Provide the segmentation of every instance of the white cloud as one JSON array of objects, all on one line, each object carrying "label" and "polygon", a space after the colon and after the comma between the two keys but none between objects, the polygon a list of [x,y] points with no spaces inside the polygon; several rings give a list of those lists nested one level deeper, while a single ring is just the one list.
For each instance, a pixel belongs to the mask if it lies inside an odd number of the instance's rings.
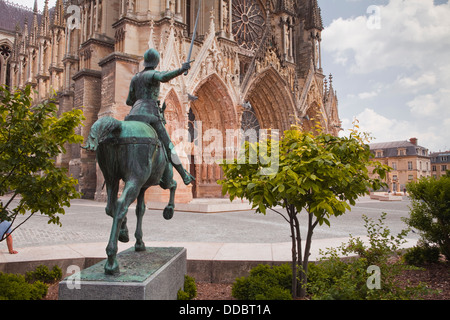
[{"label": "white cloud", "polygon": [[[324,54],[329,56],[342,74],[335,74],[336,86],[340,79],[347,79],[339,85],[347,92],[340,101],[339,105],[344,127],[351,127],[350,118],[354,116],[361,122],[360,126],[373,134],[377,141],[387,141],[406,140],[413,136],[419,138],[424,146],[432,150],[442,149],[449,145],[448,140],[450,136],[450,62],[449,56],[450,48],[450,2],[436,6],[433,0],[389,0],[387,4],[380,7],[381,29],[369,28],[367,23],[370,17],[366,12],[359,12],[359,16],[355,16],[347,19],[337,18],[322,32]],[[350,115],[345,112],[355,113]]]},{"label": "white cloud", "polygon": [[443,123],[445,128],[450,128],[450,117],[449,117],[445,119],[444,118]]},{"label": "white cloud", "polygon": [[[408,140],[413,137],[418,138],[419,144],[427,148],[432,151],[442,150],[449,146],[448,139],[441,135],[440,127],[434,126],[426,127],[426,130],[417,125],[420,121],[412,122],[391,118],[381,115],[372,109],[371,108],[367,108],[355,116],[358,121],[359,131],[369,133],[373,140],[370,142],[382,142]],[[352,127],[353,119],[346,119],[348,118],[342,120],[342,125],[346,128]],[[450,118],[443,121],[450,125]],[[346,135],[349,133],[344,131],[341,135]]]},{"label": "white cloud", "polygon": [[361,99],[368,99],[374,97],[375,97],[379,94],[378,93],[377,91],[372,91],[370,92],[365,92],[358,94],[358,97]]},{"label": "white cloud", "polygon": [[[395,119],[391,119],[377,113],[373,109],[367,108],[366,109],[354,117],[359,121],[360,131],[371,133],[369,134],[379,142],[392,140],[392,138],[397,136],[399,133],[402,137],[408,128],[408,123],[403,121],[399,121]],[[393,139],[397,140],[398,138]]]},{"label": "white cloud", "polygon": [[411,109],[412,114],[415,116],[419,117],[426,116],[426,117],[436,115],[437,109],[438,111],[438,106],[436,103],[434,96],[430,94],[425,94],[427,95],[423,95],[415,97],[412,101],[408,102],[407,104]]},{"label": "white cloud", "polygon": [[401,76],[398,78],[398,82],[401,87],[408,89],[416,89],[425,86],[435,85],[436,83],[436,75],[431,72],[427,72],[429,73],[422,74],[418,74],[411,77],[405,76]]},{"label": "white cloud", "polygon": [[331,52],[336,62],[350,67],[353,73],[367,73],[388,68],[401,66],[411,68],[424,69],[438,62],[448,63],[448,54],[450,46],[450,4],[435,6],[433,0],[391,0],[387,6],[380,6],[381,28],[377,29],[368,28],[367,23],[369,17],[365,15],[347,19],[340,18],[333,21],[329,27],[323,31],[323,49]]},{"label": "white cloud", "polygon": [[[450,89],[442,88],[432,94],[426,94],[417,96],[412,100],[407,103],[411,110],[412,115],[416,117],[430,117],[441,120],[450,117]],[[449,129],[447,127],[447,134]]]}]

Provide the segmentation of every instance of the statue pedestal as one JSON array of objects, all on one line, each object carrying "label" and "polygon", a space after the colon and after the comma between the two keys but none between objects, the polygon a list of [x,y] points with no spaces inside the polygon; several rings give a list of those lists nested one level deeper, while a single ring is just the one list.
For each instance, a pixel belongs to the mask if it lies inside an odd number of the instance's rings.
[{"label": "statue pedestal", "polygon": [[177,247],[160,248],[148,247],[142,252],[135,252],[134,247],[117,254],[120,270],[120,275],[105,275],[104,270],[106,259],[92,266],[66,278],[59,283],[59,300],[176,300],[178,290],[184,286],[184,277],[186,273],[186,249]]}]

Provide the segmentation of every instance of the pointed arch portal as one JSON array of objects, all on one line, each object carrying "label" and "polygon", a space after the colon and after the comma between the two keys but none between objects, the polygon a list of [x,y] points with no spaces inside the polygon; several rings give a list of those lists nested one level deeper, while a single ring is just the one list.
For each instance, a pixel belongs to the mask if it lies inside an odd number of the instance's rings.
[{"label": "pointed arch portal", "polygon": [[294,122],[295,118],[294,104],[292,98],[291,92],[287,89],[288,86],[276,70],[272,66],[255,78],[246,95],[245,101],[250,103],[262,129],[278,129],[282,131],[289,129],[290,124]]},{"label": "pointed arch portal", "polygon": [[231,129],[235,130],[239,123],[235,106],[226,86],[216,73],[214,73],[201,82],[199,84],[193,94],[196,98],[190,105],[190,118],[195,120],[192,140],[194,145],[191,159],[194,161],[194,167],[191,166],[191,174],[195,175],[196,180],[194,188],[194,197],[210,198],[215,197],[222,197],[221,190],[221,186],[217,184],[217,180],[223,178],[223,173],[221,167],[214,161],[222,159],[225,155],[226,130]]}]

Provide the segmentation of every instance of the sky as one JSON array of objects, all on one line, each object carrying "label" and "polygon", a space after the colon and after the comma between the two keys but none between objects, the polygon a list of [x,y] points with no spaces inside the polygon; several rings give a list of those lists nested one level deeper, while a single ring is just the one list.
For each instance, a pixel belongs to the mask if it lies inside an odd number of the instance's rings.
[{"label": "sky", "polygon": [[[333,74],[333,87],[337,92],[339,103],[339,113],[344,131],[340,134],[347,134],[355,119],[359,120],[360,131],[371,133],[372,142],[381,142],[407,140],[413,137],[417,138],[420,145],[432,151],[450,150],[450,4],[447,0],[319,0],[325,28],[322,34],[322,64],[325,75]],[[32,8],[35,0],[17,0],[13,1]],[[39,10],[43,8],[45,0],[38,0]],[[49,0],[49,7],[53,6],[57,0]]]},{"label": "sky", "polygon": [[432,151],[450,150],[450,3],[446,0],[319,0],[325,29],[322,33],[322,64],[325,74],[333,74],[333,87],[337,92],[339,103],[339,112],[345,135],[355,118],[359,121],[360,130],[371,133],[374,142],[398,141],[416,137],[420,145]]},{"label": "sky", "polygon": [[[30,8],[33,9],[35,0],[8,0],[11,2],[17,3]],[[38,0],[38,9],[41,10],[44,8],[45,0]],[[49,0],[49,8],[53,7],[56,3],[56,0]]]}]

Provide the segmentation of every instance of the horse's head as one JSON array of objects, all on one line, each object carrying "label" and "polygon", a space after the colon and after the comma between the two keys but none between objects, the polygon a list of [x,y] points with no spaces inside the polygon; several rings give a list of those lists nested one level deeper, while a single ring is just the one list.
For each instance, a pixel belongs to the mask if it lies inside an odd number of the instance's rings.
[{"label": "horse's head", "polygon": [[92,126],[85,146],[81,148],[91,151],[97,151],[98,145],[104,141],[112,131],[120,129],[120,121],[117,120],[111,117],[103,117],[95,122]]},{"label": "horse's head", "polygon": [[88,151],[96,151],[98,146],[98,140],[95,135],[92,134],[92,131],[91,131],[86,142],[86,145],[82,147],[84,149]]}]

